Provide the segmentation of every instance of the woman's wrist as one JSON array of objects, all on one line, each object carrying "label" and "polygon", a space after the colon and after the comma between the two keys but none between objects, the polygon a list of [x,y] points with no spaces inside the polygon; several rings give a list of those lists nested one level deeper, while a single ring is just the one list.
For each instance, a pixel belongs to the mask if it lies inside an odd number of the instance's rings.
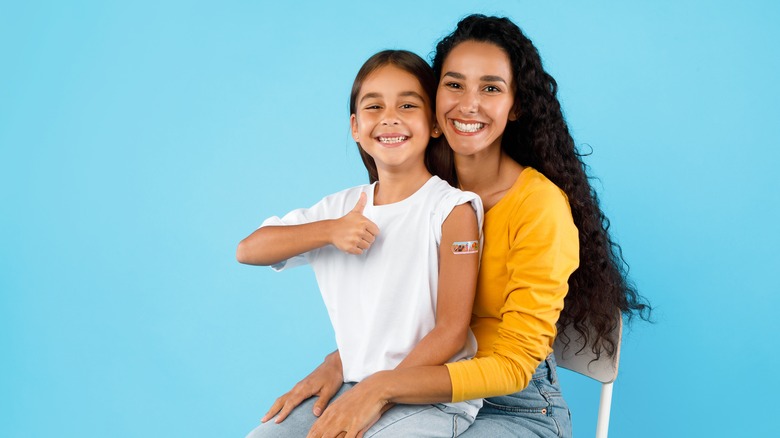
[{"label": "woman's wrist", "polygon": [[384,405],[393,402],[393,398],[399,395],[394,392],[396,388],[394,384],[395,383],[392,377],[394,373],[390,370],[383,370],[375,373],[371,376],[363,381],[362,383],[368,383],[369,388],[365,388],[372,394]]}]

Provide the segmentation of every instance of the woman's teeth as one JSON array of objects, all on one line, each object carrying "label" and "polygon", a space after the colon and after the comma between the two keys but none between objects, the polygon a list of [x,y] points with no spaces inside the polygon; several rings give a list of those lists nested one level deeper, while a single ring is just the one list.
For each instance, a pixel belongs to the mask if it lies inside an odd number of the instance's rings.
[{"label": "woman's teeth", "polygon": [[471,133],[476,132],[483,128],[486,125],[483,123],[464,123],[457,121],[453,120],[453,124],[458,131]]}]

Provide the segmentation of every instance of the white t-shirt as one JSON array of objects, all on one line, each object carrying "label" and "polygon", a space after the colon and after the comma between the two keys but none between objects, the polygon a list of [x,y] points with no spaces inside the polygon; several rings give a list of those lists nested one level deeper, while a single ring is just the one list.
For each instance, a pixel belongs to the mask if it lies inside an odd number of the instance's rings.
[{"label": "white t-shirt", "polygon": [[[326,197],[310,208],[294,210],[282,218],[270,217],[262,225],[295,225],[342,217],[353,209],[362,191],[367,194],[367,204],[362,214],[376,224],[380,231],[371,247],[361,255],[346,254],[330,244],[274,265],[274,269],[279,270],[308,263],[312,266],[335,333],[346,382],[357,382],[378,371],[394,369],[435,325],[439,264],[439,250],[443,223],[455,206],[469,202],[476,212],[481,236],[483,209],[480,198],[474,193],[460,191],[434,175],[417,192],[397,203],[374,206],[373,199],[375,184],[354,187]],[[472,357],[476,352],[476,341],[470,329],[466,346],[449,360],[454,361]],[[464,409],[475,414],[477,409]]]}]

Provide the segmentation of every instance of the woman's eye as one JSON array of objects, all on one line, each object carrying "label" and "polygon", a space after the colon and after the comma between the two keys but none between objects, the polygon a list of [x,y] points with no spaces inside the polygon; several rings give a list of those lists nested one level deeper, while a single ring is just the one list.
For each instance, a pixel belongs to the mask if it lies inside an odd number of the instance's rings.
[{"label": "woman's eye", "polygon": [[400,108],[405,109],[410,109],[417,108],[417,105],[411,104],[402,104],[400,107]]},{"label": "woman's eye", "polygon": [[497,87],[492,85],[488,85],[483,89],[487,92],[494,93],[502,91]]},{"label": "woman's eye", "polygon": [[458,89],[462,88],[460,84],[452,82],[445,84],[445,87],[454,89]]},{"label": "woman's eye", "polygon": [[364,108],[367,110],[373,110],[380,109],[381,107],[380,105],[374,104],[373,105],[369,105]]}]

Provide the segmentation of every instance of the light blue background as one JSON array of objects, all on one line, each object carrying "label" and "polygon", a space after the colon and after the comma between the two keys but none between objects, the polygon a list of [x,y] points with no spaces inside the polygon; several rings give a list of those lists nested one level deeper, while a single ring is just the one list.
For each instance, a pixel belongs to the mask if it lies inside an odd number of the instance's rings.
[{"label": "light blue background", "polygon": [[[655,325],[638,324],[627,333],[613,402],[612,437],[769,436],[777,429],[777,330],[780,204],[775,176],[780,159],[778,136],[780,6],[774,1],[555,2],[501,1],[486,9],[465,1],[433,2],[399,0],[345,4],[329,2],[1,2],[0,23],[0,437],[243,437],[273,400],[318,363],[333,348],[332,333],[311,272],[305,268],[281,274],[235,262],[234,246],[266,217],[311,204],[324,195],[365,181],[365,174],[348,132],[347,100],[352,78],[365,58],[383,48],[407,48],[424,55],[470,11],[509,15],[537,44],[548,69],[560,83],[560,96],[577,144],[594,152],[587,161],[639,289],[657,308]],[[577,436],[589,437],[594,429],[598,385],[564,372],[565,391],[572,406]]]}]

